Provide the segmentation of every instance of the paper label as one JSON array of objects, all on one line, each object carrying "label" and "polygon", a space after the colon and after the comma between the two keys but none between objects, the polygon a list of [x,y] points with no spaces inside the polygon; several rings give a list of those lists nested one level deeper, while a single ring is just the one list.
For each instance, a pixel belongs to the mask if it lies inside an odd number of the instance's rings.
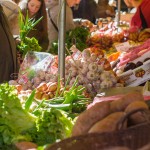
[{"label": "paper label", "polygon": [[128,51],[131,46],[130,46],[129,42],[123,42],[125,43],[121,43],[115,46],[115,48],[118,49],[116,50],[120,52],[124,52]]},{"label": "paper label", "polygon": [[150,61],[148,61],[141,66],[138,66],[140,67],[133,69],[135,70],[130,70],[126,72],[125,72],[117,77],[119,77],[119,79],[120,79],[124,81],[125,81],[125,86],[137,86],[149,80],[150,80]]},{"label": "paper label", "polygon": [[28,82],[28,77],[25,75],[21,75],[23,76],[19,77],[18,83],[25,84]]},{"label": "paper label", "polygon": [[76,60],[81,56],[81,52],[78,50],[72,55],[74,60]]}]

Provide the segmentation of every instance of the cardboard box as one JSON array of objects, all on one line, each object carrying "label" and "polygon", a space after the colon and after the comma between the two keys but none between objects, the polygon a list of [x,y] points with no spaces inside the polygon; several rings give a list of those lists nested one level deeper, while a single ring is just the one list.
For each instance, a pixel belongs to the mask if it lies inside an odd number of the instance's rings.
[{"label": "cardboard box", "polygon": [[[149,60],[145,62],[144,62],[142,66],[139,67],[134,69],[135,70],[129,70],[118,76],[120,80],[121,79],[125,81],[125,86],[137,86],[149,80],[150,80],[150,60]],[[135,62],[137,61],[136,59]],[[140,58],[139,60],[141,60]]]}]

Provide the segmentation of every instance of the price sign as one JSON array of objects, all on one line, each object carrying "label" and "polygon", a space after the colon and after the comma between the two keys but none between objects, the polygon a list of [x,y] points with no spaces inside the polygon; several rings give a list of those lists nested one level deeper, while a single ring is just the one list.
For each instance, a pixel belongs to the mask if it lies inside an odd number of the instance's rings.
[{"label": "price sign", "polygon": [[125,43],[121,43],[115,46],[115,48],[118,49],[116,50],[120,52],[124,52],[128,51],[131,46],[130,46],[129,42],[123,42]]},{"label": "price sign", "polygon": [[81,53],[78,49],[73,55],[74,60],[77,60],[81,55]]}]

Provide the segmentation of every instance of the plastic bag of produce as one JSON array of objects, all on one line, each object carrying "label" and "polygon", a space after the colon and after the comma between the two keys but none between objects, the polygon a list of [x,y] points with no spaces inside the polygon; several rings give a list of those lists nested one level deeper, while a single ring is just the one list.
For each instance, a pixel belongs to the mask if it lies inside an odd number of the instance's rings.
[{"label": "plastic bag of produce", "polygon": [[25,57],[22,64],[21,64],[18,76],[18,83],[22,85],[23,85],[24,90],[31,89],[33,89],[37,87],[40,83],[45,82],[49,82],[51,78],[52,79],[56,78],[56,76],[58,69],[57,67],[54,68],[52,64],[54,63],[54,56],[48,53],[42,52],[28,52]]}]

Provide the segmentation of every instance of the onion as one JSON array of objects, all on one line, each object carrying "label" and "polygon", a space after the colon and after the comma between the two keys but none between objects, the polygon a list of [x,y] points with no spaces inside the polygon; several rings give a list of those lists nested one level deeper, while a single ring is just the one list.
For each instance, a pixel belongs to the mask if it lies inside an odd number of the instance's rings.
[{"label": "onion", "polygon": [[82,56],[84,59],[89,59],[91,55],[90,50],[89,49],[85,49],[84,51],[83,49]]},{"label": "onion", "polygon": [[87,72],[87,79],[92,80],[96,79],[95,78],[95,73],[91,71]]},{"label": "onion", "polygon": [[102,65],[98,65],[97,68],[97,72],[101,73],[104,69]]},{"label": "onion", "polygon": [[88,67],[89,70],[92,71],[96,71],[98,67],[97,63],[91,62]]},{"label": "onion", "polygon": [[100,86],[102,89],[105,88],[109,88],[113,86],[113,85],[112,81],[111,81],[107,79],[107,80],[102,81],[100,85]]},{"label": "onion", "polygon": [[92,53],[90,59],[91,62],[95,62],[97,59],[97,55],[94,53]]}]

